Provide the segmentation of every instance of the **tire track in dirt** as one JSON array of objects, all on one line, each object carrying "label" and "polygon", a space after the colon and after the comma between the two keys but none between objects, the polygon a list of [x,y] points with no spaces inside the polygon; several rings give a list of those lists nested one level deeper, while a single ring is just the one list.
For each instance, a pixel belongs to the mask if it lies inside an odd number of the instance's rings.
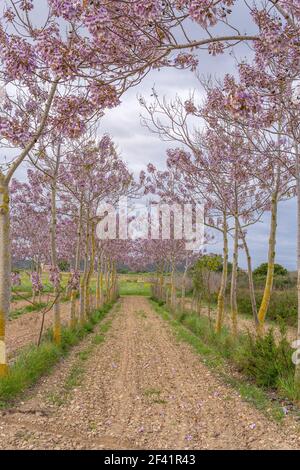
[{"label": "tire track in dirt", "polygon": [[[124,299],[126,310],[125,322],[127,328],[121,328],[122,336],[119,343],[124,345],[120,362],[120,371],[114,384],[109,384],[109,390],[116,390],[118,404],[111,407],[120,410],[119,415],[114,411],[113,416],[118,418],[118,422],[114,420],[109,431],[111,435],[116,436],[127,435],[134,446],[145,447],[149,444],[151,449],[151,437],[160,432],[170,433],[170,428],[165,424],[171,421],[171,411],[169,407],[165,410],[164,398],[160,396],[160,391],[163,387],[161,378],[165,381],[163,372],[164,367],[161,361],[163,354],[155,338],[156,334],[152,327],[151,319],[149,320],[144,310],[138,308],[140,304],[140,299],[132,302],[128,299]],[[141,332],[145,330],[149,333],[147,339]],[[150,305],[146,304],[148,310]]]},{"label": "tire track in dirt", "polygon": [[[136,382],[132,382],[131,378],[132,374],[136,375],[136,370],[134,356],[135,352],[134,335],[134,325],[132,319],[132,315],[128,314],[122,317],[123,323],[123,327],[121,327],[121,337],[119,341],[121,348],[118,361],[119,362],[119,366],[115,363],[112,364],[117,370],[116,378],[114,382],[111,386],[115,393],[114,396],[115,397],[111,404],[112,416],[108,418],[108,422],[112,420],[112,424],[110,427],[110,434],[114,436],[123,436],[130,421],[137,392]],[[107,400],[109,399],[111,394],[111,388],[109,387],[105,394]]]},{"label": "tire track in dirt", "polygon": [[[155,316],[147,304],[145,304],[143,310],[135,310],[135,315],[139,314],[136,320],[138,327],[138,331],[147,331],[147,342],[141,333],[136,335],[136,354],[137,370],[144,370],[144,373],[137,375],[137,380],[139,384],[139,392],[141,397],[139,414],[143,432],[142,438],[144,446],[151,448],[153,440],[157,434],[159,438],[155,447],[164,448],[183,448],[185,444],[184,440],[187,430],[185,423],[181,420],[178,420],[174,412],[178,404],[176,400],[179,390],[182,386],[175,379],[175,365],[168,357],[169,352],[172,347],[169,343],[165,349],[162,326],[159,319]],[[170,434],[170,430],[177,426],[179,424],[178,431]],[[169,402],[172,406],[166,406]]]},{"label": "tire track in dirt", "polygon": [[[300,449],[300,436],[299,425],[290,419],[281,424],[270,421],[258,411],[242,400],[238,393],[215,376],[199,359],[189,345],[177,342],[168,324],[157,315],[146,298],[133,296],[121,298],[119,311],[110,316],[111,327],[105,334],[106,340],[95,347],[86,363],[83,383],[74,388],[60,406],[49,403],[49,394],[62,392],[62,385],[76,359],[75,353],[56,368],[53,374],[32,390],[30,399],[18,405],[20,412],[0,418],[1,448],[58,449],[229,449]],[[24,418],[24,412],[29,409],[36,409],[38,414],[28,413]]]}]

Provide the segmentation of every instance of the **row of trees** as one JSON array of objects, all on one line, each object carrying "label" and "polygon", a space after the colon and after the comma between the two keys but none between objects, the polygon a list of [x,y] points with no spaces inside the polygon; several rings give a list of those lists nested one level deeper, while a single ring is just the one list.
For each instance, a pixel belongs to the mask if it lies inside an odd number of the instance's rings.
[{"label": "row of trees", "polygon": [[[199,85],[205,93],[205,98],[201,104],[197,104],[193,96],[185,102],[178,97],[168,102],[154,91],[154,103],[148,104],[142,97],[140,101],[146,113],[143,123],[163,139],[182,146],[167,152],[167,171],[159,171],[150,163],[148,167],[148,191],[158,194],[164,201],[182,203],[191,202],[195,204],[205,202],[205,226],[221,233],[223,241],[223,264],[221,284],[218,297],[216,331],[220,333],[224,320],[225,293],[228,275],[229,238],[232,238],[233,256],[230,285],[230,306],[233,334],[237,335],[237,280],[239,247],[243,248],[246,254],[248,270],[249,290],[251,298],[253,318],[258,333],[262,334],[271,296],[274,277],[278,210],[278,204],[282,201],[297,195],[298,203],[298,216],[300,211],[299,187],[299,130],[298,66],[294,54],[284,54],[280,51],[266,58],[265,49],[256,46],[254,61],[250,64],[243,62],[238,65],[237,77],[226,75],[223,81],[199,78]],[[263,297],[260,305],[256,305],[253,279],[252,258],[247,239],[247,228],[260,222],[265,212],[270,212],[267,273]],[[298,228],[298,261],[300,254],[300,232]],[[279,27],[280,21],[278,17],[273,23],[273,28]],[[299,268],[298,269],[298,296],[300,295]],[[296,368],[296,380],[299,381],[299,368]],[[300,303],[297,317],[300,321]]]},{"label": "row of trees", "polygon": [[[49,278],[53,286],[55,300],[54,307],[55,326],[54,331],[54,339],[59,344],[61,335],[60,300],[62,291],[61,278],[58,265],[62,260],[72,267],[67,289],[71,292],[70,312],[70,323],[73,327],[77,322],[75,309],[76,301],[80,290],[80,304],[79,319],[82,324],[90,314],[90,292],[91,278],[97,265],[98,276],[96,287],[96,305],[98,309],[103,300],[103,278],[106,277],[106,299],[111,299],[116,293],[116,263],[119,247],[96,238],[96,226],[99,219],[97,208],[101,200],[116,206],[119,197],[135,192],[135,186],[132,177],[124,163],[117,154],[112,140],[107,135],[99,140],[93,140],[88,135],[84,135],[83,139],[76,143],[67,141],[49,144],[38,151],[43,151],[43,157],[36,162],[34,155],[30,155],[32,169],[28,169],[27,182],[23,182],[13,179],[11,186],[11,200],[12,204],[11,221],[12,253],[16,260],[33,260],[34,270],[31,274],[33,294],[41,293],[43,288],[42,279],[42,270],[44,263],[50,266]],[[19,279],[13,276],[13,281],[18,283]],[[80,280],[80,269],[83,273]]]}]

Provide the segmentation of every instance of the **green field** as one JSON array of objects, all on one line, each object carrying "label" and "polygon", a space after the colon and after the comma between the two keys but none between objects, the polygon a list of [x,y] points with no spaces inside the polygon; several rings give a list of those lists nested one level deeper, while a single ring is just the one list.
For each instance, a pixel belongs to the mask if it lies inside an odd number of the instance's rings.
[{"label": "green field", "polygon": [[[120,291],[120,295],[134,295],[151,296],[151,283],[148,281],[152,274],[121,274],[118,276]],[[16,301],[21,299],[18,293],[22,294],[22,298],[30,296],[32,289],[30,276],[30,272],[21,271],[21,285],[13,288],[13,300]],[[42,273],[42,282],[44,287],[43,292],[48,293],[54,291],[49,280],[49,273]],[[67,286],[69,275],[66,271],[61,274],[61,282],[63,289]],[[96,288],[96,276],[94,275],[91,280],[91,289],[95,294]]]}]

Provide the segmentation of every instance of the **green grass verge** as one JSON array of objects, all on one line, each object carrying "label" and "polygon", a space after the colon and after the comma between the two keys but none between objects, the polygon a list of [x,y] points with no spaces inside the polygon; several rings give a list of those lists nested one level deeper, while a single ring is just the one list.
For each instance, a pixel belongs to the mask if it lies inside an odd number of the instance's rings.
[{"label": "green grass verge", "polygon": [[10,404],[30,386],[36,383],[39,378],[43,375],[50,372],[53,366],[63,357],[68,354],[72,347],[76,345],[87,335],[93,332],[96,325],[103,320],[114,304],[106,304],[99,310],[94,313],[86,324],[73,329],[67,328],[62,328],[62,340],[60,346],[55,345],[52,339],[52,332],[48,331],[45,335],[44,339],[39,347],[35,345],[30,345],[22,350],[10,368],[8,375],[0,380],[0,407],[6,407]]},{"label": "green grass verge", "polygon": [[150,300],[156,312],[171,325],[178,341],[182,341],[191,345],[201,358],[202,362],[216,373],[225,382],[229,384],[236,389],[243,399],[253,405],[267,416],[279,422],[284,416],[284,412],[280,402],[271,400],[268,390],[259,386],[251,381],[247,381],[247,377],[238,375],[234,376],[230,370],[230,364],[232,344],[229,338],[229,333],[227,329],[223,330],[220,336],[216,335],[210,328],[208,320],[204,317],[200,318],[193,314],[183,315],[177,318],[171,315],[164,305],[159,305],[156,301]]}]

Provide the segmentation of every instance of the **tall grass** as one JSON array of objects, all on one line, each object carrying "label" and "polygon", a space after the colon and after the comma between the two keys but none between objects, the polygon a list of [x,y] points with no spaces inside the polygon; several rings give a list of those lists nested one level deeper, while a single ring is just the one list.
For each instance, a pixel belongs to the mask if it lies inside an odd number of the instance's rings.
[{"label": "tall grass", "polygon": [[[225,325],[222,329],[220,333],[216,333],[207,316],[200,316],[195,313],[189,312],[177,313],[173,318],[185,327],[200,339],[202,344],[206,345],[219,357],[228,361],[236,367],[236,370],[246,376],[258,386],[268,390],[276,391],[279,397],[287,397],[292,400],[296,401],[300,400],[300,391],[293,386],[294,370],[294,365],[292,361],[293,350],[286,338],[286,332],[282,328],[280,340],[275,340],[272,329],[263,337],[258,337],[254,336],[249,333],[241,333],[234,337],[229,329]],[[159,308],[167,311],[166,307]]]},{"label": "tall grass", "polygon": [[[194,318],[187,321],[187,317],[192,315],[186,313],[180,315],[172,316],[165,306],[160,306],[154,300],[153,305],[155,309],[164,320],[168,321],[174,330],[178,339],[191,345],[197,354],[199,354],[203,363],[210,368],[226,382],[238,391],[242,398],[249,402],[268,416],[276,420],[280,420],[285,416],[281,405],[279,401],[270,400],[267,387],[257,386],[254,380],[245,380],[244,374],[233,374],[231,350],[232,340],[229,336],[229,332],[224,331],[218,336],[213,332],[204,317],[198,320],[192,314]],[[237,354],[240,346],[236,345],[235,353]]]},{"label": "tall grass", "polygon": [[[273,290],[269,306],[267,317],[268,320],[281,321],[290,326],[296,326],[297,322],[297,293],[295,289],[288,289],[286,290]],[[237,299],[239,312],[242,314],[252,315],[252,311],[251,302],[248,290],[244,289],[238,291]],[[263,291],[256,291],[256,299],[257,305],[260,305],[263,295]]]}]

